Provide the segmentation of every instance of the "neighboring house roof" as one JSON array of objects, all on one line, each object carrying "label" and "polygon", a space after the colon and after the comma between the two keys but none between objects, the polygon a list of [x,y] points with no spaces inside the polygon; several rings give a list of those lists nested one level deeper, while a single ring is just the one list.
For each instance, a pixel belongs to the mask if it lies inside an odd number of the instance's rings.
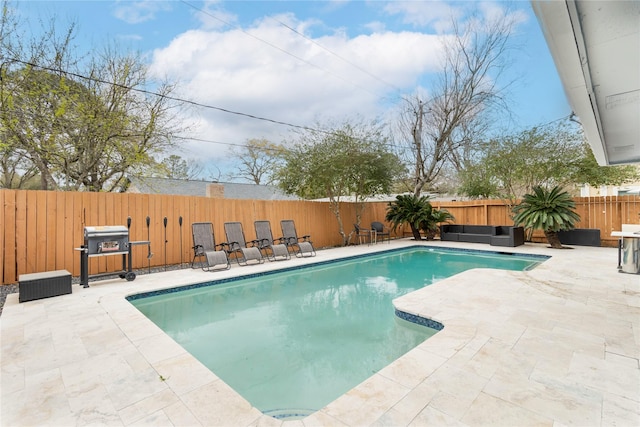
[{"label": "neighboring house roof", "polygon": [[[409,195],[414,193],[402,193],[398,194],[392,194],[386,195],[382,194],[366,198],[366,202],[391,202],[396,200],[396,196],[401,195]],[[423,193],[422,196],[428,196],[430,202],[453,201],[457,199],[455,196],[443,195],[432,193]],[[339,201],[346,202],[355,202],[355,196],[341,196]],[[312,200],[314,201],[327,202],[331,200],[328,198],[321,198],[317,199]]]},{"label": "neighboring house roof", "polygon": [[129,185],[125,192],[133,193],[156,194],[164,194],[209,197],[232,199],[275,200],[298,200],[298,197],[285,194],[278,187],[252,184],[215,182],[206,181],[148,177],[128,177]]},{"label": "neighboring house roof", "polygon": [[299,200],[299,197],[285,194],[278,187],[274,186],[238,183],[221,183],[224,188],[224,198],[235,199],[273,200]]}]

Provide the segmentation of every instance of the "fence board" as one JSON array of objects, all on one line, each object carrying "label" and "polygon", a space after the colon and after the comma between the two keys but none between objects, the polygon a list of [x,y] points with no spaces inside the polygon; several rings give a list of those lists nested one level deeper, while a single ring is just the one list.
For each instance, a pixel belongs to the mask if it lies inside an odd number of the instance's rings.
[{"label": "fence board", "polygon": [[[73,251],[71,256],[73,267],[74,275],[79,274],[80,270],[80,257],[78,252],[73,249],[78,248],[83,244],[82,227],[83,227],[82,206],[82,198],[80,193],[66,193],[65,212],[65,228],[66,232],[65,239],[65,246]],[[69,255],[67,252],[64,260],[66,260]]]},{"label": "fence board", "polygon": [[151,267],[154,267],[158,265],[158,261],[161,260],[162,254],[160,235],[161,207],[157,206],[159,203],[158,197],[148,197],[147,204],[147,215],[149,215],[151,219],[150,227],[151,245],[153,256],[150,261]]},{"label": "fence board", "polygon": [[621,214],[623,223],[634,224],[640,224],[640,197],[633,198],[627,198],[621,201]]},{"label": "fence board", "polygon": [[[136,201],[138,198],[131,194],[123,194],[123,208],[122,213],[127,218],[131,218],[130,235],[131,241],[139,241],[146,240],[146,236],[144,235],[143,228],[144,220],[140,218],[136,210]],[[147,250],[145,246],[134,246],[132,250],[132,267],[137,268],[140,264],[140,260],[142,251],[146,254]]]},{"label": "fence board", "polygon": [[[172,213],[173,207],[170,196],[165,195],[161,197],[160,209],[162,217],[160,227],[161,225],[162,263],[165,267],[168,263],[168,259],[173,259],[169,254],[173,255],[172,247],[173,243],[172,232],[173,227],[171,227],[172,223],[173,215]],[[166,221],[166,227],[165,224],[165,219]]]},{"label": "fence board", "polygon": [[[35,271],[46,271],[47,245],[47,217],[50,213],[47,206],[47,192],[42,191],[35,192],[36,197],[35,222],[33,226],[29,225],[29,227],[35,229],[35,237],[34,242],[36,246],[36,255],[34,261]],[[42,212],[46,212],[46,215],[38,214]]]},{"label": "fence board", "polygon": [[[142,227],[145,238],[143,239],[151,242],[147,248],[147,253],[139,253],[139,257],[141,261],[136,265],[141,266],[150,267],[152,258],[154,253],[152,230],[153,225],[151,216],[149,210],[149,196],[144,194],[143,194],[136,205],[136,211],[139,217],[142,221]],[[149,217],[149,225],[147,225],[146,218]]]},{"label": "fence board", "polygon": [[27,212],[26,219],[26,228],[27,244],[26,259],[27,271],[30,273],[38,271],[37,267],[38,253],[38,236],[37,232],[38,212],[37,206],[38,202],[38,191],[27,192],[26,205]]},{"label": "fence board", "polygon": [[27,265],[27,251],[28,247],[27,230],[27,192],[17,194],[16,200],[16,228],[15,232],[16,236],[16,263],[18,274],[31,273]]},{"label": "fence board", "polygon": [[[106,193],[102,199],[99,209],[102,211],[104,219],[99,219],[101,225],[107,225],[111,226],[116,225],[126,225],[125,223],[118,220],[116,220],[115,212],[114,193]],[[104,271],[116,271],[122,268],[121,256],[108,256],[104,258],[106,266]]]},{"label": "fence board", "polygon": [[51,228],[48,232],[48,247],[55,252],[55,256],[53,258],[53,266],[48,268],[54,270],[65,269],[65,243],[64,239],[65,221],[65,209],[64,202],[65,200],[64,193],[56,192],[57,193],[50,192],[51,197],[48,203],[51,207],[55,206],[55,216],[49,218],[49,223]]},{"label": "fence board", "polygon": [[[5,262],[6,258],[5,251],[5,240],[6,236],[2,235],[0,238],[0,280],[3,280],[5,271]],[[6,198],[7,194],[3,192],[0,192],[0,205],[2,208],[0,211],[0,228],[7,229],[7,224],[5,214],[6,209],[7,211],[6,202]]]},{"label": "fence board", "polygon": [[2,229],[4,235],[2,240],[4,241],[3,264],[3,275],[2,277],[3,283],[14,283],[18,277],[16,256],[17,254],[17,238],[16,234],[17,228],[16,218],[17,210],[17,203],[16,199],[17,195],[15,191],[7,192],[3,191],[4,199],[4,220]]},{"label": "fence board", "polygon": [[44,224],[44,229],[42,230],[43,240],[44,238],[43,246],[45,249],[45,271],[56,270],[57,244],[57,234],[56,223],[58,215],[57,210],[57,198],[55,192],[45,192],[46,203],[47,207],[47,215],[45,215]]},{"label": "fence board", "polygon": [[[173,222],[174,226],[174,246],[181,264],[184,262],[185,256],[184,221],[184,212],[181,210],[182,204],[180,200],[179,200],[174,203],[174,210],[173,208],[174,218]],[[182,218],[182,227],[180,224],[180,218]]]},{"label": "fence board", "polygon": [[[223,224],[230,221],[241,221],[247,240],[255,239],[254,220],[270,220],[274,237],[281,236],[280,220],[294,219],[299,235],[310,234],[317,248],[337,246],[342,243],[336,219],[327,202],[296,201],[234,200],[197,197],[135,194],[53,192],[14,190],[0,190],[0,222],[3,226],[0,242],[0,253],[3,257],[0,267],[0,278],[3,284],[17,282],[19,274],[56,269],[67,269],[75,276],[79,275],[80,254],[73,249],[83,244],[83,227],[89,225],[126,225],[127,216],[132,218],[130,233],[132,241],[151,240],[151,267],[163,266],[165,262],[164,227],[163,218],[167,217],[166,264],[188,263],[193,258],[191,228],[192,222],[209,221],[213,223],[217,243],[225,240]],[[603,245],[616,246],[617,239],[610,236],[611,231],[620,230],[623,223],[640,223],[640,196],[609,196],[605,197],[576,198],[576,208],[581,217],[578,228],[600,228]],[[510,207],[498,200],[480,201],[432,202],[435,208],[449,210],[456,218],[455,223],[503,225],[512,224]],[[362,212],[361,223],[366,228],[373,221],[384,221],[388,204],[384,202],[368,202]],[[90,270],[91,274],[121,270],[121,257],[91,257]],[[341,203],[341,212],[344,230],[347,235],[352,232],[356,213],[356,204]],[[133,246],[133,268],[145,268],[149,265],[146,246]],[[539,232],[534,234],[535,241],[544,241],[544,236]],[[151,218],[150,228],[146,227],[146,216]],[[402,236],[405,230],[399,228],[395,235]],[[180,216],[184,217],[182,227],[177,223]]]}]

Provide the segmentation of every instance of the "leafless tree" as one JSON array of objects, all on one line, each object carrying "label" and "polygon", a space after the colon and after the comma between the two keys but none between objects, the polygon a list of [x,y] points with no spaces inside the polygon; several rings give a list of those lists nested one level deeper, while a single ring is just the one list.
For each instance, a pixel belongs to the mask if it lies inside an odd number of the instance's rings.
[{"label": "leafless tree", "polygon": [[252,183],[258,185],[269,185],[274,184],[274,173],[277,168],[277,162],[283,149],[280,145],[272,143],[265,139],[248,139],[243,147],[233,148],[230,155],[237,160],[239,165],[235,172],[230,175],[230,179],[234,179],[238,178]]},{"label": "leafless tree", "polygon": [[404,158],[413,165],[412,188],[415,195],[419,195],[425,186],[430,186],[436,179],[445,165],[450,164],[460,171],[466,160],[472,153],[472,142],[485,132],[490,114],[498,110],[506,110],[504,95],[509,84],[500,85],[510,45],[509,41],[516,19],[508,13],[492,19],[472,19],[462,27],[454,22],[452,35],[443,36],[442,69],[428,95],[417,93],[403,99],[398,124],[401,140],[405,142]]},{"label": "leafless tree", "polygon": [[162,160],[158,166],[158,170],[157,174],[163,177],[175,179],[194,180],[201,176],[204,170],[203,165],[196,159],[191,158],[187,160],[176,154],[172,154]]}]

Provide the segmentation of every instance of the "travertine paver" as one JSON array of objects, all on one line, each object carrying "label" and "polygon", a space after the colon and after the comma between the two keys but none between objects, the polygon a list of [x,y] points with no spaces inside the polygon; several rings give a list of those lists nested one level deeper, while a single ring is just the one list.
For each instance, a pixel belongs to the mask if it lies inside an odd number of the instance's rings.
[{"label": "travertine paver", "polygon": [[[512,249],[516,252],[546,254],[553,257],[532,271],[514,272],[480,269],[466,272],[395,300],[396,307],[404,311],[442,322],[444,329],[321,410],[304,419],[283,422],[260,413],[126,301],[125,296],[135,293],[307,263],[416,244],[408,239],[387,244],[320,251],[316,257],[208,273],[193,269],[139,276],[134,282],[115,280],[92,283],[88,290],[75,286],[72,294],[19,304],[17,294],[9,295],[0,318],[0,425],[78,425],[227,426],[358,426],[362,425],[557,426],[561,425],[640,426],[640,276],[618,273],[616,249],[581,247],[560,251],[530,244]],[[428,245],[493,250],[487,245],[429,241]]]},{"label": "travertine paver", "polygon": [[528,410],[521,405],[510,403],[499,398],[483,392],[478,396],[462,419],[463,425],[503,426],[507,427],[514,426],[553,426],[554,422],[552,417],[547,416]]}]

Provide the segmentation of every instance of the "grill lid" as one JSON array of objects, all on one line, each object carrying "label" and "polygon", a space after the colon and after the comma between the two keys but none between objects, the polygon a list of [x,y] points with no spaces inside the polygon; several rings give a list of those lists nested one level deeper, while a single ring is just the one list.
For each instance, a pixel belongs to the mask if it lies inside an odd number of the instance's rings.
[{"label": "grill lid", "polygon": [[121,226],[88,226],[84,228],[84,244],[88,254],[92,256],[97,255],[105,255],[118,253],[122,253],[128,250],[128,241],[129,237],[127,227]]},{"label": "grill lid", "polygon": [[84,226],[84,232],[85,238],[100,237],[119,236],[128,235],[128,231],[127,227],[123,226]]}]

